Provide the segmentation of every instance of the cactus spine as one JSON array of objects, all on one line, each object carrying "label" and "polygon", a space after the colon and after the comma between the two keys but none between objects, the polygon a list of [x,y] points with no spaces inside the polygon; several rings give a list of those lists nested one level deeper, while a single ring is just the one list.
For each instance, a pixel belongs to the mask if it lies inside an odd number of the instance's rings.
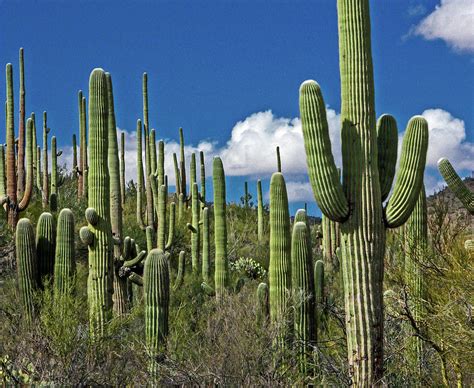
[{"label": "cactus spine", "polygon": [[64,208],[59,214],[57,226],[56,246],[55,253],[54,276],[54,290],[56,296],[68,294],[73,291],[73,281],[76,269],[75,260],[75,244],[74,215],[70,209]]},{"label": "cactus spine", "polygon": [[122,207],[126,206],[125,205],[125,196],[126,192],[125,185],[125,133],[121,132],[120,153],[120,177],[121,197]]},{"label": "cactus spine", "polygon": [[210,236],[209,223],[209,212],[206,206],[202,211],[202,224],[203,230],[202,235],[203,233],[202,252],[202,274],[204,282],[210,282],[210,245],[209,240]]},{"label": "cactus spine", "polygon": [[19,53],[19,65],[20,77],[19,100],[19,127],[18,144],[17,167],[17,197],[21,198],[24,194],[26,182],[25,173],[25,101],[25,87],[24,64],[24,52],[23,48],[20,48]]},{"label": "cactus spine", "polygon": [[34,293],[37,287],[37,280],[38,276],[37,271],[37,265],[34,230],[30,221],[25,218],[21,218],[16,227],[15,244],[16,248],[17,272],[18,281],[20,293],[26,317],[31,321],[33,318],[35,313],[34,298]]},{"label": "cactus spine", "polygon": [[454,193],[456,197],[460,200],[464,207],[468,210],[470,214],[474,214],[474,193],[469,190],[463,182],[450,163],[446,158],[441,158],[438,162],[438,168],[441,174],[446,182],[448,186]]},{"label": "cactus spine", "polygon": [[143,284],[144,282],[145,317],[146,339],[147,350],[150,358],[149,369],[151,375],[155,378],[157,371],[157,366],[156,357],[166,349],[166,338],[168,334],[168,320],[170,291],[168,263],[166,258],[161,250],[157,249],[153,249],[149,254],[145,262]]},{"label": "cactus spine", "polygon": [[213,161],[213,179],[214,201],[214,227],[215,249],[215,286],[216,296],[218,300],[224,295],[229,282],[227,248],[227,234],[226,211],[226,193],[225,174],[222,161],[219,157],[215,157]]},{"label": "cactus spine", "polygon": [[264,215],[263,200],[262,189],[261,180],[258,180],[257,183],[257,212],[258,242],[262,242],[264,238]]},{"label": "cactus spine", "polygon": [[299,221],[294,224],[292,236],[291,249],[291,269],[292,279],[291,283],[295,299],[294,318],[294,332],[298,354],[300,371],[305,374],[308,373],[308,362],[311,357],[311,349],[316,340],[314,298],[314,282],[311,251],[308,230],[306,223]]},{"label": "cactus spine", "polygon": [[90,75],[89,86],[89,133],[90,163],[88,175],[88,208],[85,213],[88,226],[82,227],[80,235],[83,242],[87,244],[89,249],[89,257],[88,296],[90,327],[93,337],[103,335],[105,330],[105,323],[110,319],[112,310],[113,274],[113,248],[110,218],[110,204],[109,200],[110,186],[107,160],[108,154],[108,103],[106,75],[102,69],[94,69]]},{"label": "cactus spine", "polygon": [[127,279],[118,276],[118,270],[123,260],[122,254],[123,248],[123,230],[122,207],[120,173],[116,124],[114,106],[112,76],[106,72],[107,90],[108,128],[108,155],[107,159],[110,178],[109,194],[110,202],[110,221],[112,234],[114,238],[113,257],[114,270],[113,283],[113,311],[116,316],[121,316],[127,313]]},{"label": "cactus spine", "polygon": [[278,345],[283,347],[289,333],[287,319],[288,309],[287,301],[288,302],[291,278],[290,273],[291,251],[290,219],[288,208],[288,201],[285,181],[282,173],[274,173],[271,178],[270,187],[270,251],[269,274],[269,289],[270,317],[272,324],[277,325],[278,333]]},{"label": "cactus spine", "polygon": [[[405,225],[405,241],[406,245],[405,268],[405,282],[408,289],[410,306],[413,317],[418,324],[423,320],[425,310],[423,301],[426,300],[422,267],[426,261],[428,241],[427,207],[424,185],[420,191],[417,203],[410,217]],[[413,371],[415,371],[418,381],[421,381],[423,346],[423,340],[413,335],[410,339],[410,343],[406,350],[406,355],[411,365]]]},{"label": "cactus spine", "polygon": [[56,228],[55,221],[51,213],[45,212],[40,215],[37,225],[36,236],[36,251],[38,262],[38,279],[40,284],[42,284],[44,277],[52,277],[54,273],[56,242]]},{"label": "cactus spine", "polygon": [[[399,172],[393,193],[386,208],[382,208],[382,193],[381,182],[389,180],[391,168],[379,170],[375,113],[373,72],[370,31],[369,1],[338,0],[339,47],[342,103],[341,112],[342,131],[343,176],[344,186],[340,183],[331,150],[325,106],[319,86],[313,81],[305,81],[300,87],[300,108],[309,174],[315,198],[322,212],[330,219],[341,223],[342,268],[344,283],[348,361],[354,386],[368,386],[380,383],[383,374],[383,261],[385,246],[385,229],[401,226],[412,212],[421,187],[428,143],[428,130],[426,121],[421,117],[412,118],[408,125],[402,149]],[[386,145],[396,149],[396,144]]]}]

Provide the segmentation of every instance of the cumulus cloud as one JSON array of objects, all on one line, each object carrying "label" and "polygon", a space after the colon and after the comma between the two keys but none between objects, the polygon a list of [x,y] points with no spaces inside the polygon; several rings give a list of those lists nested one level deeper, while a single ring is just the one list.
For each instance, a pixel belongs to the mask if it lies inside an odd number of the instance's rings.
[{"label": "cumulus cloud", "polygon": [[459,51],[474,52],[474,2],[471,0],[441,0],[441,4],[436,6],[435,10],[423,19],[413,28],[412,33],[423,37],[428,40],[442,39],[450,46]]},{"label": "cumulus cloud", "polygon": [[301,181],[290,181],[286,183],[288,198],[289,202],[314,202],[314,197],[310,182],[308,181]]}]

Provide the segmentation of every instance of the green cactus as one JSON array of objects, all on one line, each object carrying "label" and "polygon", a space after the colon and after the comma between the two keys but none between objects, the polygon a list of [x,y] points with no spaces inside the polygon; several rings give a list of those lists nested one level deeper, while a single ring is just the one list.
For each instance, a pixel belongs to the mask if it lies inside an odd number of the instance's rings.
[{"label": "green cactus", "polygon": [[186,252],[182,251],[179,254],[178,269],[177,274],[173,288],[175,290],[179,289],[183,283],[184,282],[185,270],[185,253]]},{"label": "green cactus", "polygon": [[283,347],[289,333],[288,320],[289,307],[288,303],[291,278],[290,274],[291,252],[290,218],[288,208],[288,201],[285,181],[282,173],[274,173],[271,178],[270,187],[270,251],[269,274],[269,288],[270,318],[272,323],[277,326],[278,336],[278,345]]},{"label": "green cactus", "polygon": [[164,141],[160,140],[158,144],[158,161],[157,166],[156,173],[158,177],[158,187],[159,187],[164,184],[165,184],[165,156],[164,145]]},{"label": "green cactus", "polygon": [[168,232],[168,236],[166,244],[165,249],[169,249],[172,247],[174,240],[176,220],[176,206],[175,202],[171,202],[170,204],[169,225]]},{"label": "green cactus", "polygon": [[175,178],[176,196],[178,196],[181,192],[181,182],[180,173],[178,165],[177,157],[176,153],[173,153],[173,159],[175,174]]},{"label": "green cactus", "polygon": [[281,164],[280,147],[278,146],[276,147],[277,163],[277,172],[282,172]]},{"label": "green cactus", "polygon": [[35,315],[34,294],[37,287],[37,281],[38,277],[37,268],[37,261],[34,230],[30,221],[25,218],[21,218],[16,227],[15,241],[17,266],[17,275],[20,293],[22,302],[26,317],[31,321]]},{"label": "green cactus", "polygon": [[17,162],[17,197],[19,198],[23,197],[26,185],[25,158],[25,140],[26,136],[25,125],[25,87],[24,64],[24,52],[23,48],[19,48],[19,69],[20,75],[19,104],[19,124],[18,139]]},{"label": "green cactus", "polygon": [[[53,194],[57,197],[58,195],[58,189],[64,181],[62,177],[58,178],[57,157],[62,156],[62,151],[57,152],[57,146],[56,137],[52,135],[51,142],[51,157],[52,161],[51,172],[51,180],[50,199]],[[54,211],[56,209],[50,209]]]},{"label": "green cactus", "polygon": [[120,153],[120,177],[121,197],[122,207],[126,206],[125,205],[125,197],[126,193],[125,184],[125,133],[121,132]]},{"label": "green cactus", "polygon": [[74,215],[70,209],[64,208],[59,214],[57,225],[56,248],[55,252],[54,275],[54,286],[55,296],[64,295],[73,292],[73,280],[76,272],[75,253],[75,230]]},{"label": "green cactus", "polygon": [[184,144],[184,140],[183,129],[179,127],[180,147],[180,171],[181,185],[180,183],[181,191],[182,195],[183,193],[184,199],[187,197],[186,186],[186,168],[185,163]]},{"label": "green cactus", "polygon": [[205,167],[204,152],[200,150],[200,169],[201,189],[200,193],[201,203],[201,209],[203,210],[206,205],[206,182]]},{"label": "green cactus", "polygon": [[88,245],[88,260],[89,269],[88,282],[88,297],[90,328],[93,338],[104,335],[106,322],[111,318],[112,308],[113,278],[113,245],[110,218],[110,182],[108,166],[108,109],[107,78],[105,72],[101,69],[94,69],[90,75],[89,84],[89,136],[90,162],[88,174],[88,207],[84,213],[89,226],[82,227],[80,231],[81,240]]},{"label": "green cactus", "polygon": [[[151,143],[149,138],[150,134],[148,104],[148,92],[147,75],[146,71],[143,75],[142,91],[143,95],[143,124],[144,136],[145,158],[145,169],[146,179],[145,183],[146,205],[146,224],[155,228],[154,206],[153,199],[153,193],[151,184],[150,175],[153,172],[152,169]],[[152,144],[154,149],[155,144]]]},{"label": "green cactus", "polygon": [[139,118],[137,121],[136,135],[137,139],[137,211],[137,222],[139,226],[144,231],[146,227],[143,217],[143,207],[144,185],[143,167],[142,156],[142,126],[141,121]]},{"label": "green cactus", "polygon": [[147,253],[148,252],[150,252],[154,247],[155,249],[155,242],[154,244],[155,238],[155,232],[152,226],[147,226],[145,230],[146,236]]},{"label": "green cactus", "polygon": [[320,333],[323,328],[324,310],[324,264],[322,260],[317,260],[314,265],[314,278],[315,300],[315,327]]},{"label": "green cactus", "polygon": [[78,197],[81,198],[85,196],[85,191],[87,184],[86,180],[87,158],[87,134],[85,100],[83,96],[83,92],[79,90],[78,95],[78,101],[79,123],[79,132],[80,148],[79,152],[78,181]]},{"label": "green cactus", "polygon": [[36,153],[37,147],[37,138],[36,121],[35,114],[33,111],[30,116],[31,119],[33,123],[32,143],[33,159],[33,181],[35,180],[36,168],[36,163],[37,157]]},{"label": "green cactus", "polygon": [[39,284],[43,284],[43,279],[46,277],[53,277],[55,261],[56,239],[56,227],[55,220],[51,213],[43,212],[40,216],[38,220],[36,232],[36,254],[38,262],[38,278]]},{"label": "green cactus", "polygon": [[[88,159],[88,150],[87,137],[86,135],[84,146],[83,153],[84,151],[83,182],[83,191],[82,193],[85,198],[88,198],[88,184],[89,186],[88,177],[88,172],[89,168]],[[84,132],[85,133],[87,132],[87,128],[86,124],[87,120],[86,115],[86,100],[84,96],[82,99],[82,104],[81,106],[82,112],[81,114],[83,118]]]},{"label": "green cactus", "polygon": [[199,223],[200,215],[199,196],[198,187],[197,183],[194,182],[191,188],[192,190],[191,195],[192,219],[192,223],[187,225],[189,230],[191,231],[191,243],[192,265],[192,270],[194,274],[198,273],[199,269],[199,258],[200,236],[200,227]]},{"label": "green cactus", "polygon": [[118,270],[121,266],[123,257],[123,228],[122,205],[121,192],[120,171],[118,151],[117,133],[115,116],[113,90],[112,78],[110,74],[106,72],[107,90],[108,126],[107,137],[108,135],[108,150],[107,161],[110,180],[109,190],[110,208],[110,222],[112,235],[114,239],[113,256],[113,266],[114,270],[113,283],[113,311],[115,316],[122,316],[127,313],[128,309],[127,298],[127,280],[118,276]]},{"label": "green cactus", "polygon": [[438,168],[440,172],[447,184],[449,188],[453,191],[455,195],[461,202],[470,214],[474,214],[474,193],[469,190],[469,189],[463,182],[450,163],[446,158],[441,158],[438,162]]},{"label": "green cactus", "polygon": [[5,163],[5,152],[4,145],[0,143],[0,203],[3,205],[4,202],[6,202],[7,195],[6,194],[6,184]]},{"label": "green cactus", "polygon": [[158,212],[158,227],[157,234],[158,232],[157,243],[157,247],[164,252],[166,243],[166,216],[167,194],[167,186],[163,184],[159,187],[157,208]]},{"label": "green cactus", "polygon": [[[405,229],[405,280],[409,297],[409,306],[412,312],[413,317],[419,326],[425,315],[426,309],[423,301],[426,300],[426,296],[423,273],[422,269],[426,261],[428,242],[428,233],[427,206],[424,185],[420,191],[417,203],[410,217],[404,227]],[[417,380],[421,382],[421,378],[423,359],[423,341],[416,336],[412,336],[406,349],[406,356],[411,366],[411,370],[415,372],[417,376]]]},{"label": "green cactus", "polygon": [[184,212],[184,195],[182,192],[178,197],[178,220],[182,220],[182,219]]},{"label": "green cactus", "polygon": [[47,127],[47,113],[45,110],[43,113],[43,162],[42,160],[43,168],[43,176],[42,199],[42,204],[43,208],[47,208],[49,204],[49,182],[48,159],[48,135],[51,129]]},{"label": "green cactus", "polygon": [[210,240],[209,219],[209,212],[207,207],[205,207],[202,212],[202,225],[203,229],[202,234],[202,276],[204,282],[210,282],[210,245],[209,238]]},{"label": "green cactus", "polygon": [[267,284],[262,282],[257,288],[257,324],[263,325],[267,323],[269,316],[269,290]]},{"label": "green cactus", "polygon": [[213,180],[214,202],[214,227],[215,249],[215,284],[216,296],[218,300],[222,298],[229,284],[229,276],[227,250],[227,234],[226,211],[226,193],[225,174],[222,161],[219,157],[215,157],[213,161]]},{"label": "green cactus", "polygon": [[166,340],[168,333],[168,320],[169,312],[170,286],[168,265],[168,261],[162,251],[158,249],[154,249],[149,253],[145,262],[143,282],[144,288],[145,314],[146,341],[147,351],[150,358],[149,367],[150,374],[155,378],[157,371],[157,356],[166,349]]},{"label": "green cactus", "polygon": [[299,369],[304,375],[310,372],[309,364],[311,357],[311,350],[314,346],[316,340],[314,278],[312,264],[312,257],[308,229],[306,223],[299,221],[294,224],[293,229],[291,245],[291,273],[292,277],[291,282],[294,299],[295,297],[294,314],[294,334],[298,356]]},{"label": "green cactus", "polygon": [[264,213],[263,200],[262,189],[261,180],[258,180],[257,183],[257,214],[258,242],[262,242],[264,238]]},{"label": "green cactus", "polygon": [[335,273],[339,271],[339,262],[336,254],[336,250],[340,245],[341,234],[340,233],[340,227],[339,223],[331,220],[323,214],[321,224],[322,238],[323,254],[324,260],[326,267],[330,273]]},{"label": "green cactus", "polygon": [[36,153],[36,187],[39,193],[42,189],[42,180],[41,175],[42,177],[41,162],[41,150],[40,146],[37,146]]},{"label": "green cactus", "polygon": [[149,143],[150,155],[150,159],[151,167],[150,165],[151,172],[156,174],[157,170],[157,160],[156,139],[156,132],[153,128],[149,134]]},{"label": "green cactus", "polygon": [[[326,115],[326,107],[319,87],[315,81],[305,81],[300,87],[300,109],[309,175],[316,201],[323,214],[333,221],[341,222],[342,265],[346,313],[351,319],[346,320],[347,350],[350,376],[355,387],[379,384],[383,375],[383,264],[386,228],[394,228],[400,226],[407,220],[415,205],[422,183],[428,143],[428,130],[426,120],[420,116],[410,119],[405,135],[397,180],[391,197],[386,207],[382,207],[382,185],[391,180],[394,158],[390,156],[397,148],[396,144],[385,142],[392,150],[378,150],[378,142],[384,142],[376,130],[374,87],[370,32],[369,1],[338,0],[339,42],[342,105],[341,109],[343,170],[343,185],[339,181],[337,169],[332,155]],[[378,159],[383,154],[387,155],[385,165],[379,165]],[[394,130],[389,125],[385,131]]]},{"label": "green cactus", "polygon": [[244,207],[247,208],[249,207],[249,198],[248,187],[248,183],[246,180],[244,183]]},{"label": "green cactus", "polygon": [[13,72],[11,63],[6,65],[6,92],[7,98],[5,106],[6,110],[6,145],[5,154],[3,162],[4,166],[2,174],[6,174],[6,191],[0,194],[0,206],[6,205],[8,223],[12,229],[15,229],[19,218],[19,213],[27,208],[32,195],[33,183],[33,152],[32,148],[33,140],[33,122],[30,117],[27,122],[26,145],[26,157],[27,161],[26,182],[26,188],[22,187],[23,195],[21,199],[17,195],[18,182],[17,177],[17,163],[15,151],[14,112],[13,85]]},{"label": "green cactus", "polygon": [[190,190],[192,190],[193,184],[197,182],[196,163],[196,157],[195,153],[192,153],[191,155],[190,168]]},{"label": "green cactus", "polygon": [[76,179],[77,177],[78,166],[77,151],[77,141],[76,136],[74,133],[72,136],[72,143],[73,155],[72,172],[73,178]]}]

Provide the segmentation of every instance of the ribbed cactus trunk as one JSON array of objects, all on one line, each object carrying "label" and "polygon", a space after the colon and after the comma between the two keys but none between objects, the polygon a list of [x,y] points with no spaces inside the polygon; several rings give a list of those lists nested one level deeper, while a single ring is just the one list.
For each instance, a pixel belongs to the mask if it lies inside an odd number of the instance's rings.
[{"label": "ribbed cactus trunk", "polygon": [[249,198],[248,187],[248,183],[246,180],[244,183],[244,207],[247,208],[249,207]]},{"label": "ribbed cactus trunk", "polygon": [[111,318],[112,308],[113,278],[113,245],[110,218],[110,182],[108,164],[108,107],[107,80],[105,72],[101,69],[94,69],[90,75],[89,86],[89,136],[90,162],[88,176],[88,208],[85,214],[88,226],[81,228],[80,234],[83,242],[87,244],[89,249],[88,301],[89,307],[90,330],[93,337],[99,337],[104,334],[106,322]]},{"label": "ribbed cactus trunk", "polygon": [[185,252],[181,251],[179,255],[178,262],[178,269],[177,274],[173,288],[175,290],[179,289],[183,283],[184,282],[185,270]]},{"label": "ribbed cactus trunk", "polygon": [[195,183],[197,183],[197,179],[196,162],[196,157],[195,153],[192,153],[191,155],[190,168],[190,189],[191,191],[194,184]]},{"label": "ribbed cactus trunk", "polygon": [[39,193],[40,192],[41,194],[42,188],[42,181],[41,156],[41,150],[40,146],[37,146],[36,153],[36,187]]},{"label": "ribbed cactus trunk", "polygon": [[114,274],[113,279],[113,311],[115,316],[122,316],[127,313],[128,309],[127,300],[127,279],[118,276],[118,269],[122,265],[123,238],[124,240],[123,231],[122,204],[120,174],[120,167],[119,163],[117,133],[115,115],[112,78],[110,74],[106,72],[107,89],[108,127],[108,167],[110,178],[109,196],[110,200],[110,217],[112,234],[114,238],[113,259]]},{"label": "ribbed cactus trunk", "polygon": [[6,205],[5,203],[7,199],[6,188],[6,180],[5,167],[6,169],[5,162],[5,148],[3,144],[0,144],[0,205],[3,205],[6,210]]},{"label": "ribbed cactus trunk", "polygon": [[213,180],[214,202],[214,227],[215,249],[215,289],[216,297],[219,301],[224,295],[228,286],[229,280],[227,248],[227,234],[226,211],[226,188],[224,167],[222,161],[219,157],[215,157],[213,161]]},{"label": "ribbed cactus trunk", "polygon": [[142,155],[142,124],[140,118],[137,121],[136,135],[137,139],[137,190],[136,194],[137,200],[137,222],[139,226],[144,231],[146,227],[143,215],[143,209],[144,187],[144,177]]},{"label": "ribbed cactus trunk", "polygon": [[200,150],[200,175],[201,185],[200,189],[201,203],[201,209],[203,210],[206,205],[206,180],[205,167],[204,152]]},{"label": "ribbed cactus trunk", "polygon": [[172,246],[174,239],[176,224],[176,206],[175,202],[171,202],[170,205],[169,223],[168,230],[168,236],[165,248],[169,250]]},{"label": "ribbed cactus trunk", "polygon": [[87,127],[86,104],[86,99],[87,98],[83,97],[81,107],[81,116],[83,121],[84,131],[84,144],[83,151],[84,155],[83,176],[83,196],[88,199],[88,184],[89,186],[88,177],[89,169],[88,154],[88,150],[87,131]]},{"label": "ribbed cactus trunk", "polygon": [[438,167],[441,174],[449,187],[467,210],[468,210],[470,214],[474,214],[474,192],[470,191],[469,189],[463,182],[450,163],[446,158],[441,158],[438,162]]},{"label": "ribbed cactus trunk", "polygon": [[[310,180],[316,200],[324,215],[330,219],[341,223],[341,246],[346,318],[347,348],[350,375],[354,386],[380,385],[383,374],[383,262],[385,246],[385,229],[401,226],[408,218],[416,202],[422,182],[428,139],[427,123],[421,116],[410,119],[405,136],[397,179],[393,193],[386,208],[381,207],[385,189],[393,179],[391,166],[381,166],[380,159],[393,163],[392,155],[397,146],[395,139],[377,134],[374,103],[374,88],[370,30],[369,0],[338,0],[339,45],[342,104],[341,108],[343,171],[343,184],[341,184],[331,151],[325,105],[319,86],[313,81],[305,81],[300,87],[300,107]],[[390,135],[390,126],[382,133]]]},{"label": "ribbed cactus trunk", "polygon": [[146,205],[146,225],[155,228],[155,226],[153,195],[150,178],[150,174],[153,173],[152,168],[152,162],[149,137],[150,135],[148,101],[148,82],[147,73],[143,73],[142,93],[143,95],[143,126],[144,136],[145,158],[145,177],[146,175],[145,183]]},{"label": "ribbed cactus trunk", "polygon": [[210,237],[209,212],[206,206],[202,211],[202,271],[203,282],[210,282],[210,240],[209,242]]},{"label": "ribbed cactus trunk", "polygon": [[149,134],[149,140],[150,160],[151,165],[150,167],[151,173],[156,174],[157,172],[157,160],[156,139],[156,131],[152,128]]},{"label": "ribbed cactus trunk", "polygon": [[55,136],[52,136],[51,141],[51,157],[52,161],[51,170],[51,184],[50,195],[54,195],[57,196],[58,194],[58,189],[60,185],[60,180],[58,179],[58,175],[57,158],[62,155],[62,151],[57,152],[57,141]]},{"label": "ribbed cactus trunk", "polygon": [[120,153],[120,177],[121,197],[122,207],[126,206],[125,205],[125,197],[126,193],[125,182],[125,133],[121,132]]},{"label": "ribbed cactus trunk", "polygon": [[19,99],[19,120],[17,166],[17,194],[18,198],[22,198],[24,194],[26,182],[25,159],[25,138],[26,134],[25,121],[25,87],[24,64],[24,52],[23,48],[20,48],[19,53],[19,66],[20,76]]},{"label": "ribbed cactus trunk", "polygon": [[293,229],[291,247],[291,268],[293,297],[295,298],[294,315],[294,339],[298,356],[298,360],[300,372],[308,376],[311,372],[310,362],[312,358],[312,350],[316,341],[315,306],[314,283],[310,238],[306,223],[299,221],[294,224]]},{"label": "ribbed cactus trunk", "polygon": [[47,125],[47,114],[46,110],[43,114],[43,163],[42,161],[43,166],[42,199],[42,205],[44,209],[48,207],[49,203],[49,182],[48,159],[48,134],[50,130]]},{"label": "ribbed cactus trunk", "polygon": [[158,188],[158,198],[157,209],[158,214],[157,247],[163,251],[165,250],[166,242],[167,229],[166,228],[166,221],[167,199],[167,186],[163,184]]},{"label": "ribbed cactus trunk", "polygon": [[319,334],[323,329],[324,307],[325,294],[324,296],[324,289],[325,285],[324,280],[324,264],[322,260],[317,260],[314,265],[314,285],[315,293],[315,325]]},{"label": "ribbed cactus trunk", "polygon": [[85,112],[83,112],[83,92],[79,90],[78,95],[78,104],[79,126],[79,136],[80,146],[79,155],[78,178],[78,198],[82,198],[84,194],[84,173],[86,164],[85,159],[85,149],[87,146],[86,133],[85,116]]},{"label": "ribbed cactus trunk", "polygon": [[261,180],[258,180],[257,183],[257,228],[258,242],[262,242],[264,238],[264,215],[263,200],[262,189]]},{"label": "ribbed cactus trunk", "polygon": [[18,223],[16,227],[15,241],[17,270],[17,276],[20,294],[26,318],[31,321],[35,314],[34,294],[37,287],[38,274],[37,273],[37,261],[34,230],[30,221],[23,217]]},{"label": "ribbed cactus trunk", "polygon": [[193,183],[191,187],[191,206],[192,210],[191,237],[191,244],[192,266],[192,270],[194,274],[199,273],[199,259],[200,237],[200,227],[199,223],[200,219],[199,193],[197,183]]},{"label": "ribbed cactus trunk", "polygon": [[45,212],[40,215],[38,220],[36,232],[36,252],[38,263],[38,282],[42,285],[45,278],[52,278],[54,274],[56,242],[56,224],[54,218],[51,213]]},{"label": "ribbed cactus trunk", "polygon": [[77,178],[78,163],[77,154],[77,141],[76,136],[74,133],[72,136],[73,160],[72,167],[72,174],[73,178]]},{"label": "ribbed cactus trunk", "polygon": [[75,230],[74,215],[70,209],[64,208],[59,214],[57,225],[56,248],[55,253],[54,276],[54,291],[56,297],[73,293],[74,277],[76,272],[75,253]]},{"label": "ribbed cactus trunk", "polygon": [[161,140],[158,143],[158,159],[156,169],[156,173],[158,176],[158,186],[164,185],[165,183],[165,157],[164,142],[165,141]]},{"label": "ribbed cactus trunk", "polygon": [[184,195],[182,192],[178,197],[178,220],[181,221],[184,214]]},{"label": "ribbed cactus trunk", "polygon": [[322,226],[322,237],[323,253],[324,261],[328,270],[332,273],[336,273],[339,269],[339,262],[338,258],[336,254],[336,250],[340,247],[340,230],[339,223],[331,220],[323,214],[322,217],[321,228]]},{"label": "ribbed cactus trunk", "polygon": [[185,200],[187,195],[186,186],[186,171],[184,147],[184,140],[183,129],[179,127],[180,148],[180,172],[181,184],[180,183],[181,190],[182,195],[183,193],[183,197]]},{"label": "ribbed cactus trunk", "polygon": [[[426,297],[423,274],[423,267],[427,259],[428,237],[427,206],[424,186],[420,192],[418,200],[413,212],[405,225],[405,281],[409,297],[409,304],[413,317],[419,326],[425,315],[426,309],[424,305]],[[411,369],[415,374],[415,378],[418,386],[421,386],[422,369],[423,361],[423,340],[413,335],[409,340],[409,344],[406,349],[406,357],[410,364]]]},{"label": "ribbed cactus trunk", "polygon": [[256,296],[257,298],[257,324],[263,325],[267,323],[269,316],[269,291],[267,283],[260,283],[257,288],[257,292]]},{"label": "ribbed cactus trunk", "polygon": [[176,197],[178,197],[181,192],[181,181],[179,168],[178,164],[177,157],[176,153],[173,153],[173,159],[175,174],[175,181],[176,193]]},{"label": "ribbed cactus trunk", "polygon": [[145,262],[143,279],[144,283],[145,318],[146,340],[147,351],[150,358],[149,365],[149,374],[155,379],[157,372],[157,356],[161,353],[165,351],[168,332],[169,300],[170,298],[170,286],[168,264],[167,260],[162,251],[155,249],[149,253]]}]

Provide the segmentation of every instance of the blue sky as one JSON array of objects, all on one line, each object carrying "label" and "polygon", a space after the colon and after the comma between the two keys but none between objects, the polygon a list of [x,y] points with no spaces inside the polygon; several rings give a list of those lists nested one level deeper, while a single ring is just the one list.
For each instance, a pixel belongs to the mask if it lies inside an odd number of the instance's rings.
[{"label": "blue sky", "polygon": [[[228,173],[228,200],[236,200],[242,195],[244,179],[248,179],[253,190],[256,177],[264,178],[264,188],[275,165],[273,151],[276,144],[282,147],[283,171],[288,182],[292,212],[306,201],[310,202],[310,213],[317,214],[305,172],[299,121],[298,88],[302,81],[311,77],[320,83],[328,106],[336,157],[338,161],[338,118],[340,99],[336,1],[168,1],[164,2],[78,1],[73,3],[62,1],[0,1],[0,63],[13,62],[17,92],[18,48],[25,47],[27,102],[27,112],[48,110],[49,124],[65,152],[64,162],[69,161],[71,137],[77,130],[77,90],[87,90],[89,72],[95,67],[103,67],[113,75],[118,128],[130,132],[127,136],[129,177],[133,176],[135,123],[142,113],[141,76],[144,70],[149,74],[150,123],[157,131],[157,137],[167,139],[169,152],[175,150],[179,126],[184,128],[189,152],[203,148],[210,158],[216,154],[223,155],[225,168]],[[466,0],[419,0],[399,1],[380,0],[371,2],[373,52],[375,72],[377,115],[387,112],[395,115],[402,133],[410,116],[424,113],[432,128],[426,183],[429,191],[439,186],[441,178],[434,167],[438,157],[447,156],[464,176],[474,169],[474,70],[473,6]],[[5,85],[1,81],[0,94],[5,99]],[[4,132],[0,130],[0,141],[4,141]]]}]

